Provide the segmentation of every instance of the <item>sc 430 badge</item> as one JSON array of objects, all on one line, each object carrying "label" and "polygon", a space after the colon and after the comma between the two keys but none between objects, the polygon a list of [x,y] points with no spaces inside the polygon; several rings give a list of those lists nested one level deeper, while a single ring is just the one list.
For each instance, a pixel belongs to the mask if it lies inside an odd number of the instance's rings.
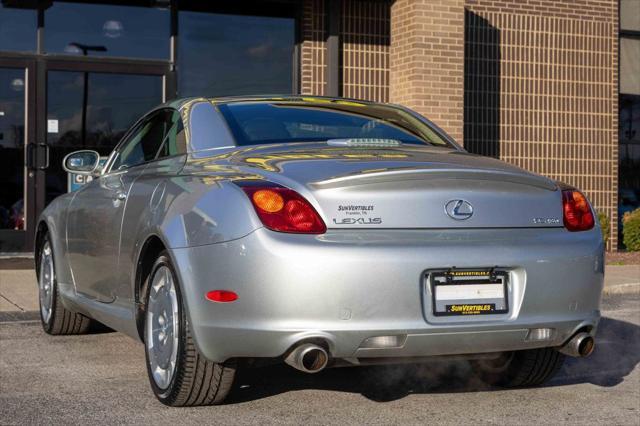
[{"label": "sc 430 badge", "polygon": [[558,218],[553,218],[537,217],[532,219],[532,222],[535,224],[552,225],[556,225],[560,224],[560,219]]}]

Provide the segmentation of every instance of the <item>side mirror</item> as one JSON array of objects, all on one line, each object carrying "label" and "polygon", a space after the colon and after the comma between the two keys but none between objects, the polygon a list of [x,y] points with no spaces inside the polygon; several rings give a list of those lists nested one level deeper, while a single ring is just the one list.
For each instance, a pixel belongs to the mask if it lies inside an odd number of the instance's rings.
[{"label": "side mirror", "polygon": [[100,156],[98,152],[91,150],[84,150],[71,153],[65,156],[63,160],[63,169],[68,172],[80,175],[92,175],[96,170],[98,168]]}]

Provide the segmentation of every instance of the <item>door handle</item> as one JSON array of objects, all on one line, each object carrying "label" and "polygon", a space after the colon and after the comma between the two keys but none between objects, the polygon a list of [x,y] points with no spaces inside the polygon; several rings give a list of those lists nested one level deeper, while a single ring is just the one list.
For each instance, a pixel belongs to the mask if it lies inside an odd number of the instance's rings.
[{"label": "door handle", "polygon": [[34,170],[46,170],[49,165],[49,145],[45,143],[29,143],[27,146],[27,168]]},{"label": "door handle", "polygon": [[45,143],[40,143],[39,142],[38,147],[43,149],[44,151],[44,163],[43,165],[39,165],[38,168],[40,170],[46,170],[49,166],[49,145]]}]

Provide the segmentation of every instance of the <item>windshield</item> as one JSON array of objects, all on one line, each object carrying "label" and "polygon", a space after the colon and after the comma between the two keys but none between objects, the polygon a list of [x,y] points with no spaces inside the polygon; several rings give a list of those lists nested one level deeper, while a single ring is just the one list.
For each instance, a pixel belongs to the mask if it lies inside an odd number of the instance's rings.
[{"label": "windshield", "polygon": [[274,143],[326,141],[330,139],[392,139],[403,143],[438,146],[453,148],[450,143],[420,120],[402,109],[386,105],[369,104],[347,101],[262,101],[219,104],[218,107],[228,124],[238,146]]}]

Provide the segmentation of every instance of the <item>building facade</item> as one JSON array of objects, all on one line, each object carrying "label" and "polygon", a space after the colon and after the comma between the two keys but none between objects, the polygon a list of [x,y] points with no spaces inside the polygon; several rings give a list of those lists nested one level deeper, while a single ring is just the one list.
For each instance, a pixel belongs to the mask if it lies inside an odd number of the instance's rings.
[{"label": "building facade", "polygon": [[[68,188],[60,162],[65,153],[85,147],[107,154],[134,119],[155,104],[177,96],[279,93],[340,96],[403,104],[429,117],[472,152],[495,157],[584,189],[597,209],[611,218],[610,248],[618,247],[618,212],[638,204],[640,90],[638,80],[640,29],[633,18],[639,0],[563,0],[295,0],[198,2],[185,0],[101,1],[2,0],[0,11],[0,225],[0,251],[19,251],[29,247],[34,219],[48,201]],[[619,17],[621,7],[626,13],[622,28]]]}]

